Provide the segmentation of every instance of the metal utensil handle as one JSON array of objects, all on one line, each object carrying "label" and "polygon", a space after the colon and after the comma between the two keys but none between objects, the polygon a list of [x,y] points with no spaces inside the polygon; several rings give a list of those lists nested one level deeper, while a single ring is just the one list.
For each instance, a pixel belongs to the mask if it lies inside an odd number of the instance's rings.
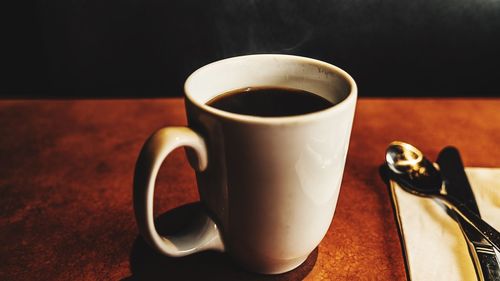
[{"label": "metal utensil handle", "polygon": [[500,252],[500,233],[494,228],[471,211],[464,205],[460,202],[451,197],[444,198],[444,200],[451,204],[451,206],[448,206],[458,213],[459,215],[473,227],[482,234],[483,237],[487,240]]},{"label": "metal utensil handle", "polygon": [[485,239],[480,235],[478,231],[471,226],[468,222],[459,215],[455,213],[456,220],[458,221],[463,233],[469,249],[469,252],[476,268],[477,277],[479,281],[500,281],[500,270],[495,251],[493,246]]},{"label": "metal utensil handle", "polygon": [[495,253],[487,252],[483,252],[479,249],[476,246],[476,249],[477,257],[481,265],[482,272],[482,276],[483,280],[488,281],[496,281],[500,280],[500,272],[498,269],[498,261]]}]

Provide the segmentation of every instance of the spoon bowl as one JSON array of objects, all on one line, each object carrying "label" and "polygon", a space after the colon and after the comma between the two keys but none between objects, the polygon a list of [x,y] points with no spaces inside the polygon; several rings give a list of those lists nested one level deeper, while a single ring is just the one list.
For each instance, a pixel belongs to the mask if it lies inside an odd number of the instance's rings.
[{"label": "spoon bowl", "polygon": [[413,146],[407,143],[398,141],[393,141],[395,142],[390,143],[386,151],[386,161],[390,169],[394,172],[399,174],[403,174],[410,170],[414,170],[423,159],[423,155],[422,152]]},{"label": "spoon bowl", "polygon": [[424,156],[422,152],[410,144],[398,141],[391,142],[386,151],[386,163],[389,168],[394,174],[392,176],[404,188],[411,193],[421,196],[429,196],[442,195],[446,192],[443,187],[443,181],[438,169],[435,165],[426,158]]}]

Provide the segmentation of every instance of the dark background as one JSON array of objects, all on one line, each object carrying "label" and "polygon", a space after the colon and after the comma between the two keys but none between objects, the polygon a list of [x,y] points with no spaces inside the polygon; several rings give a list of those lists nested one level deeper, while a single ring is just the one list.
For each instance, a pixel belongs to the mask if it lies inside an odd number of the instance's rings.
[{"label": "dark background", "polygon": [[390,0],[385,1],[363,0],[302,0],[298,1],[234,0],[205,1],[183,0],[46,0],[42,1],[16,1],[1,4],[2,37],[0,96],[5,97],[64,97],[150,97],[181,96],[184,79],[195,69],[210,62],[231,56],[255,53],[282,53],[303,55],[327,61],[347,70],[357,81],[362,96],[500,96],[500,54],[500,0],[418,0],[412,1]]}]

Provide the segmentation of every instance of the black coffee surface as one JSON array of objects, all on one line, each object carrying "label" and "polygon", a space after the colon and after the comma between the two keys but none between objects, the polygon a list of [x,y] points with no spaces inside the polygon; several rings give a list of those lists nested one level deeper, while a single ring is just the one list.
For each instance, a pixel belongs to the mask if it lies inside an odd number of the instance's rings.
[{"label": "black coffee surface", "polygon": [[326,109],[334,105],[324,98],[310,92],[301,90],[281,88],[262,87],[260,88],[246,88],[227,92],[216,97],[207,102],[208,105],[218,109],[233,113],[265,117],[274,117],[300,115],[314,112]]}]

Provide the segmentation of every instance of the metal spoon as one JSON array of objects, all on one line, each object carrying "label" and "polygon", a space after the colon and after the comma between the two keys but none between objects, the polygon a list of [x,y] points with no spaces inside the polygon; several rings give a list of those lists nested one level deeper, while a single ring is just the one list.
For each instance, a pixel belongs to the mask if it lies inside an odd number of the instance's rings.
[{"label": "metal spoon", "polygon": [[408,192],[420,196],[438,199],[449,208],[454,210],[458,214],[474,228],[500,252],[500,233],[487,223],[471,211],[461,202],[452,196],[447,194],[443,184],[443,180],[437,168],[428,160],[423,155],[418,149],[407,143],[396,141],[389,144],[386,153],[386,164],[390,170],[390,177]]}]

